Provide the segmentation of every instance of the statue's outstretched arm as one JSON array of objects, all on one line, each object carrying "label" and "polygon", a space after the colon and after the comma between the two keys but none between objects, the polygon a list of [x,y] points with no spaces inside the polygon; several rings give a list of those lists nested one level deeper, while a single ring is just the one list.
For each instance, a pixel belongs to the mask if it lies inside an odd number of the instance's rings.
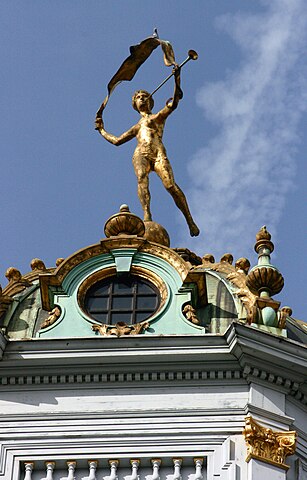
[{"label": "statue's outstretched arm", "polygon": [[183,96],[183,93],[180,86],[180,72],[181,70],[179,66],[175,66],[173,71],[174,73],[175,82],[174,93],[173,97],[169,100],[168,101],[166,105],[158,114],[158,116],[164,119],[168,117],[177,107],[179,103]]},{"label": "statue's outstretched arm", "polygon": [[132,127],[121,135],[120,136],[116,136],[107,132],[104,128],[104,124],[102,118],[98,117],[96,117],[95,125],[95,129],[110,143],[117,146],[122,145],[122,144],[127,142],[136,136],[137,132],[137,125],[136,125]]}]

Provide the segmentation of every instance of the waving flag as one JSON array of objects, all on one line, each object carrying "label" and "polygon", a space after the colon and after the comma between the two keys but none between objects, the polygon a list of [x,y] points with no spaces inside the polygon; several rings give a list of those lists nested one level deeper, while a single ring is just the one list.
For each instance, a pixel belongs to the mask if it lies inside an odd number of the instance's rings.
[{"label": "waving flag", "polygon": [[139,68],[160,44],[163,51],[164,57],[164,62],[166,66],[174,66],[176,65],[174,53],[172,46],[170,42],[159,39],[156,30],[153,36],[147,38],[137,45],[130,47],[130,55],[124,61],[107,86],[108,94],[97,112],[97,116],[101,115],[108,102],[110,95],[119,83],[123,81],[131,81]]}]

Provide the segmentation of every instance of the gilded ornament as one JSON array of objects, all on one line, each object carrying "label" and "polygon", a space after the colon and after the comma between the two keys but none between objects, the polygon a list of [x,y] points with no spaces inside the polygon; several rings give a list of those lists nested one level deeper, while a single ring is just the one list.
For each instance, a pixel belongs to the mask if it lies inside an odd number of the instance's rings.
[{"label": "gilded ornament", "polygon": [[215,263],[215,259],[213,255],[211,254],[205,254],[202,258],[202,265],[205,267],[212,267],[212,263],[213,264]]},{"label": "gilded ornament", "polygon": [[[199,229],[192,218],[185,195],[175,181],[173,171],[162,140],[166,120],[177,107],[183,96],[180,84],[181,67],[191,59],[197,60],[197,53],[191,50],[186,60],[179,66],[175,61],[171,43],[159,40],[156,36],[146,39],[138,45],[133,47],[133,51],[110,81],[108,87],[109,93],[96,114],[95,128],[105,140],[114,145],[122,145],[136,137],[137,143],[132,160],[138,183],[138,195],[144,214],[144,222],[152,222],[150,203],[151,197],[149,189],[149,174],[153,171],[159,176],[165,188],[173,198],[176,205],[184,215],[192,237],[199,235]],[[158,113],[151,113],[154,105],[153,95],[165,82],[160,85],[152,94],[144,90],[136,91],[132,99],[132,106],[140,115],[139,121],[132,127],[121,135],[117,136],[109,133],[105,130],[102,113],[108,101],[109,96],[118,83],[123,80],[131,80],[138,68],[161,42],[164,46],[164,52],[168,67],[173,64],[173,72],[165,81],[174,75],[175,85],[173,96]]]},{"label": "gilded ornament", "polygon": [[243,273],[247,274],[250,267],[250,263],[248,259],[244,257],[240,257],[235,263],[235,268],[237,272]]},{"label": "gilded ornament", "polygon": [[65,258],[59,257],[56,261],[56,267],[60,267],[58,266],[60,265],[64,262]]},{"label": "gilded ornament", "polygon": [[3,289],[3,294],[7,296],[12,297],[17,294],[21,292],[26,288],[32,285],[32,283],[22,276],[20,271],[14,267],[9,267],[6,271],[5,275],[9,282],[7,286]]},{"label": "gilded ornament", "polygon": [[272,429],[263,427],[250,416],[245,418],[245,426],[243,433],[247,447],[247,463],[252,458],[263,461],[287,470],[290,467],[284,463],[287,456],[294,454],[296,446],[296,431],[291,431],[285,432],[273,431]]},{"label": "gilded ornament", "polygon": [[229,253],[226,253],[221,257],[220,262],[228,262],[226,263],[232,264],[233,262],[233,255]]},{"label": "gilded ornament", "polygon": [[129,207],[125,204],[120,207],[120,212],[110,217],[105,224],[104,230],[106,237],[129,235],[133,235],[143,237],[145,232],[145,226],[143,221],[136,215],[130,212]]},{"label": "gilded ornament", "polygon": [[32,271],[46,271],[46,267],[44,263],[41,259],[35,258],[31,261],[30,266]]},{"label": "gilded ornament", "polygon": [[196,311],[192,305],[188,304],[186,305],[185,305],[183,309],[183,313],[186,319],[192,323],[198,325],[200,324],[200,322],[198,318],[197,319]]},{"label": "gilded ornament", "polygon": [[247,285],[251,291],[255,294],[259,294],[263,291],[268,291],[270,296],[278,294],[283,288],[284,284],[284,280],[282,274],[276,269],[272,267],[268,266],[258,266],[253,268],[249,274],[247,280]]},{"label": "gilded ornament", "polygon": [[148,328],[150,324],[146,321],[133,325],[129,325],[124,322],[119,322],[114,326],[103,324],[102,325],[98,324],[92,324],[92,330],[98,333],[103,336],[114,336],[118,337],[130,335],[136,335],[142,333],[142,331]]},{"label": "gilded ornament", "polygon": [[257,303],[257,322],[253,323],[259,323],[269,327],[278,327],[277,311],[279,307],[280,303],[272,299],[271,296],[280,292],[284,285],[284,280],[282,274],[271,264],[270,253],[274,250],[274,246],[271,240],[271,236],[264,225],[256,235],[255,251],[258,253],[258,264],[251,269],[246,278],[246,284],[250,291],[257,296],[256,305]]},{"label": "gilded ornament", "polygon": [[277,316],[278,320],[278,324],[277,326],[282,329],[286,328],[286,322],[287,318],[292,316],[292,310],[290,307],[286,306],[284,306],[278,311]]},{"label": "gilded ornament", "polygon": [[168,234],[168,233],[164,227],[156,222],[152,221],[144,221],[145,227],[145,232],[144,236],[148,241],[157,243],[165,246],[168,247],[170,246],[170,238]]},{"label": "gilded ornament", "polygon": [[46,320],[44,320],[40,327],[40,329],[46,328],[50,326],[56,322],[61,315],[61,311],[59,307],[57,305],[50,313],[49,311],[49,315]]}]

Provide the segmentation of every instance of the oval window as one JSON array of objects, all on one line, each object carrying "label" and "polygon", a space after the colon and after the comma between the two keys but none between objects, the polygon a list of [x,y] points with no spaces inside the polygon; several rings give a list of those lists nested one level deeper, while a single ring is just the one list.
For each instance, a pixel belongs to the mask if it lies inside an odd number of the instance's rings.
[{"label": "oval window", "polygon": [[141,322],[152,316],[158,308],[159,304],[159,295],[158,291],[154,285],[140,277],[133,275],[124,275],[116,277],[109,277],[96,283],[90,287],[85,296],[84,306],[87,313],[98,322],[103,324],[114,325],[119,322],[124,322],[127,324],[133,324]]}]

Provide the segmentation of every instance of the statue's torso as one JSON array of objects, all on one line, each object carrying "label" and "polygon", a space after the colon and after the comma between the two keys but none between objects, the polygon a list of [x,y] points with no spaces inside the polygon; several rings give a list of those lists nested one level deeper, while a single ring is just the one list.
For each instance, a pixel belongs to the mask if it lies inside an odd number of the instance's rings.
[{"label": "statue's torso", "polygon": [[165,120],[161,121],[157,114],[149,114],[145,116],[142,116],[138,123],[138,132],[136,136],[138,143],[137,148],[136,146],[135,154],[140,154],[144,156],[148,157],[149,160],[154,161],[158,159],[161,155],[166,157],[166,151],[162,141],[163,134],[165,122]]}]

